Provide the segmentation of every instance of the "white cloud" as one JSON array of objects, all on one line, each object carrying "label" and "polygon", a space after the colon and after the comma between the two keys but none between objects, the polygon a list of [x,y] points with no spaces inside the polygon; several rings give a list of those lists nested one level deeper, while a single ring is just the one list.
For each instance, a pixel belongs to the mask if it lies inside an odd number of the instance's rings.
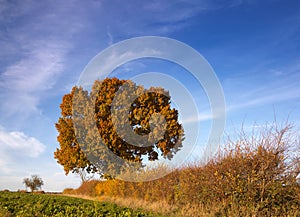
[{"label": "white cloud", "polygon": [[[22,132],[16,131],[8,132],[4,130],[0,129],[0,153],[1,159],[6,158],[6,160],[9,160],[10,156],[17,155],[25,157],[29,157],[33,158],[37,157],[42,153],[43,153],[46,147],[45,145],[40,142],[40,141],[33,137],[28,136]],[[5,162],[0,161],[0,164],[9,163],[4,161]]]},{"label": "white cloud", "polygon": [[[33,137],[31,137],[19,131],[13,131],[9,132],[0,126],[0,173],[3,175],[10,175],[15,173],[27,163],[25,163],[28,159],[29,163],[32,159],[32,158],[36,158],[45,151],[46,146],[40,142],[40,141]],[[20,170],[25,172],[26,167]],[[1,175],[0,180],[5,181]]]}]

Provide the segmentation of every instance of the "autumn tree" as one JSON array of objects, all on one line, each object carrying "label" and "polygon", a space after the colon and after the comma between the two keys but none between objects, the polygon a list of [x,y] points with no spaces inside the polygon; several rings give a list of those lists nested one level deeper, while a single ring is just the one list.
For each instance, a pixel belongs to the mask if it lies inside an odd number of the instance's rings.
[{"label": "autumn tree", "polygon": [[62,117],[60,117],[56,126],[59,133],[58,140],[60,147],[55,153],[55,157],[61,165],[63,165],[67,174],[69,171],[76,172],[80,169],[85,168],[88,172],[97,170],[99,172],[111,171],[111,169],[119,171],[121,167],[126,166],[131,163],[137,163],[134,165],[142,165],[143,160],[155,161],[161,157],[171,159],[180,150],[184,138],[182,125],[178,121],[178,111],[171,107],[171,98],[168,92],[162,88],[158,87],[153,87],[146,89],[129,80],[120,80],[116,78],[108,78],[104,80],[96,80],[90,93],[78,87],[74,87],[70,94],[66,94],[61,105]]},{"label": "autumn tree", "polygon": [[[70,93],[63,96],[62,102],[60,105],[61,113],[61,117],[59,117],[58,121],[55,125],[57,130],[59,133],[57,140],[59,142],[60,148],[57,148],[54,153],[54,157],[60,165],[63,165],[66,175],[70,172],[77,173],[86,171],[89,172],[95,172],[96,169],[90,161],[86,157],[86,156],[81,149],[76,137],[73,124],[73,114],[72,110],[73,104],[73,99],[76,92],[80,92],[82,97],[80,100],[84,103],[88,93],[81,88],[73,87]],[[76,95],[79,96],[79,94]]]},{"label": "autumn tree", "polygon": [[32,175],[31,178],[24,178],[23,183],[23,185],[24,183],[27,189],[27,187],[31,189],[31,193],[32,192],[41,188],[42,185],[44,184],[42,179],[37,175]]}]

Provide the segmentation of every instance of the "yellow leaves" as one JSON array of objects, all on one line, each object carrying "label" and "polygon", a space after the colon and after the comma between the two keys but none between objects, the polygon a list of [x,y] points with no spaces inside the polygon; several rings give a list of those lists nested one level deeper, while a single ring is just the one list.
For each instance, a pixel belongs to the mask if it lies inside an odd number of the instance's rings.
[{"label": "yellow leaves", "polygon": [[215,171],[214,175],[217,176],[218,176],[218,171]]}]

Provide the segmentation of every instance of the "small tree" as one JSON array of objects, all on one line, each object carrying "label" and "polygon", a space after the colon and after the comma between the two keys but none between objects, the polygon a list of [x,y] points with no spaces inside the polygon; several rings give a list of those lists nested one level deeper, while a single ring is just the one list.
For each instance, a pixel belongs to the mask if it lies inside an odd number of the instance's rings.
[{"label": "small tree", "polygon": [[32,175],[31,178],[24,178],[23,183],[25,184],[26,188],[26,190],[28,186],[31,190],[31,192],[36,191],[34,190],[40,189],[43,184],[44,184],[42,179],[37,175]]}]

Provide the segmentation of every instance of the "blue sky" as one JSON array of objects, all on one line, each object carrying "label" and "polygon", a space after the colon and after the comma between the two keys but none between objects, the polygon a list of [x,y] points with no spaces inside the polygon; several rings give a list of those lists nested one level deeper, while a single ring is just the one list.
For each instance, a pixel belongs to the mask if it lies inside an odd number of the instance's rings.
[{"label": "blue sky", "polygon": [[[223,88],[226,101],[226,132],[230,133],[234,128],[238,128],[243,124],[250,129],[254,124],[258,126],[274,121],[274,110],[279,122],[287,118],[299,128],[300,122],[300,1],[267,0],[263,1],[253,0],[226,0],[210,1],[206,0],[126,1],[63,1],[12,1],[0,0],[0,131],[0,189],[8,188],[12,190],[23,189],[22,178],[38,173],[45,181],[44,190],[59,191],[66,187],[77,187],[81,181],[74,175],[65,176],[62,167],[53,159],[53,153],[58,146],[56,139],[57,133],[54,125],[60,114],[59,106],[62,96],[70,91],[71,87],[76,84],[84,68],[91,59],[101,51],[114,43],[137,36],[163,36],[178,40],[192,47],[204,56],[213,68]],[[210,118],[208,103],[201,100],[205,98],[202,91],[197,99],[198,108],[203,116],[202,130],[206,133]],[[165,70],[177,70],[175,66],[165,64],[158,67],[145,67],[149,62],[128,64],[130,71]],[[199,91],[193,87],[191,77],[178,78],[191,91]]]}]

